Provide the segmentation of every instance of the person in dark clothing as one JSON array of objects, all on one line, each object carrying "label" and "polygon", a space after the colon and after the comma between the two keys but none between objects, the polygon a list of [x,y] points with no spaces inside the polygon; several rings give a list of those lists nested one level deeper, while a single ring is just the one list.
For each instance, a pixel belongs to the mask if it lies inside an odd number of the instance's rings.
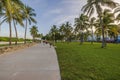
[{"label": "person in dark clothing", "polygon": [[51,49],[52,44],[53,43],[49,42],[50,47]]}]

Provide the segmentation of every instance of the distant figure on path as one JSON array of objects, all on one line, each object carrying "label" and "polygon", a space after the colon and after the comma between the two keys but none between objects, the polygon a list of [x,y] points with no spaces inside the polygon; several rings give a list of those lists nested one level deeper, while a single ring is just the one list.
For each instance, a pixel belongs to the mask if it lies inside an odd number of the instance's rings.
[{"label": "distant figure on path", "polygon": [[50,47],[51,49],[52,44],[53,43],[49,42]]},{"label": "distant figure on path", "polygon": [[47,44],[47,41],[44,40],[43,43],[43,45]]}]

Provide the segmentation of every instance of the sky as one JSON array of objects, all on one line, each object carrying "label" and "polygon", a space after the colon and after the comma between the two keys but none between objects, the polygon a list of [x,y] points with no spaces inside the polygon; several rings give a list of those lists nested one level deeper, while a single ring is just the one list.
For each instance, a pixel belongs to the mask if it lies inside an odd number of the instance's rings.
[{"label": "sky", "polygon": [[[63,23],[64,23],[68,21],[73,25],[74,23],[74,18],[78,17],[82,12],[81,11],[82,6],[85,5],[87,0],[22,0],[24,4],[25,3],[27,5],[28,5],[34,9],[35,9],[35,13],[38,15],[34,18],[38,21],[37,22],[36,26],[38,27],[39,33],[43,33],[44,35],[48,33],[52,25],[56,25],[59,26]],[[4,23],[0,28],[0,36],[9,36],[9,28],[8,24]],[[18,29],[18,36],[21,38],[25,37],[24,36],[24,27],[18,26],[20,25],[17,25]],[[31,36],[29,32],[30,31],[30,27],[34,25],[34,24],[28,26],[27,38],[31,38]],[[13,30],[13,36],[15,36],[14,28],[12,28]],[[114,1],[120,2],[120,0],[116,0]]]}]

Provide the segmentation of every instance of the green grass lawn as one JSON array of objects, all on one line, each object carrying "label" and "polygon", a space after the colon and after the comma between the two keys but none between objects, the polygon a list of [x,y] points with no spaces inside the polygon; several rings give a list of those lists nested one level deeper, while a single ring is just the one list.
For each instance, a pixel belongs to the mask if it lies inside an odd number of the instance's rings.
[{"label": "green grass lawn", "polygon": [[62,80],[120,80],[120,44],[109,44],[108,43],[107,48],[102,49],[100,43],[96,43],[93,45],[89,44],[91,43],[86,43],[82,45],[79,45],[79,43],[69,43],[71,44],[63,43],[58,43],[56,44],[57,46],[56,51],[57,51],[59,62],[61,72]]}]

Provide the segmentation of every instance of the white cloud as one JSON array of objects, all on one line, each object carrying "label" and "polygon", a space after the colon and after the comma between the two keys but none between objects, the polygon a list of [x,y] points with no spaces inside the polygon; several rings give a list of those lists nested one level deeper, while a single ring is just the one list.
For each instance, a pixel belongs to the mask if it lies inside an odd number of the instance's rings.
[{"label": "white cloud", "polygon": [[[73,25],[74,21],[74,18],[79,16],[82,12],[81,10],[83,5],[84,6],[86,4],[87,0],[82,1],[84,0],[62,0],[61,3],[61,5],[64,5],[61,7],[65,7],[61,9],[64,9],[61,11],[63,11],[61,15],[60,15],[54,19],[54,24],[60,25],[61,24],[67,21],[70,21]],[[120,3],[120,0],[113,0],[116,2]]]},{"label": "white cloud", "polygon": [[69,16],[60,16],[54,20],[55,24],[58,25],[59,25],[65,22],[69,21],[73,24],[75,16],[76,17],[78,16],[74,15],[71,15]]},{"label": "white cloud", "polygon": [[[62,0],[60,4],[62,5],[62,10],[60,11],[62,11],[60,15],[58,15],[55,19],[54,17],[53,23],[59,25],[67,21],[71,22],[73,25],[74,21],[74,17],[75,18],[79,16],[79,14],[83,13],[81,11],[82,6],[85,5],[86,1],[78,0]],[[61,6],[60,5],[60,7],[61,7]]]},{"label": "white cloud", "polygon": [[115,2],[120,3],[120,0],[114,0]]},{"label": "white cloud", "polygon": [[58,8],[60,9],[53,9],[46,12],[48,13],[43,14],[44,17],[48,17],[54,15],[61,14],[62,13],[62,9]]},{"label": "white cloud", "polygon": [[56,9],[54,10],[53,10],[49,13],[52,14],[57,14],[61,13],[61,9]]},{"label": "white cloud", "polygon": [[85,3],[86,1],[87,0],[82,1],[84,0],[62,0],[62,3],[69,4],[76,4]]}]

